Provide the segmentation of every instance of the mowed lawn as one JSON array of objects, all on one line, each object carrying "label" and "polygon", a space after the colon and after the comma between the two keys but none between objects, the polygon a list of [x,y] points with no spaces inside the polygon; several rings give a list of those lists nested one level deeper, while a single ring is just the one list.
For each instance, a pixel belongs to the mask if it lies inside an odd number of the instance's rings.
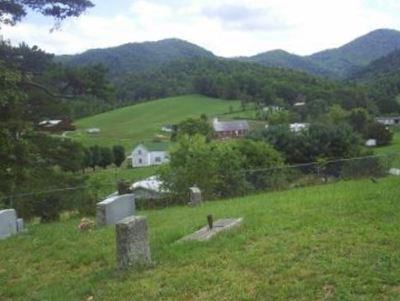
[{"label": "mowed lawn", "polygon": [[[0,241],[0,300],[353,300],[400,300],[400,178],[389,177],[374,183],[370,180],[350,181],[220,201],[208,202],[199,208],[177,207],[139,213],[148,217],[151,250],[154,266],[145,269],[120,273],[115,270],[115,235],[113,227],[84,232],[77,231],[78,218],[67,219],[61,222],[47,225],[28,224],[28,233]],[[208,242],[175,243],[183,236],[205,225],[207,214],[213,214],[215,218],[232,217],[244,217],[244,223],[240,228],[220,235]]]},{"label": "mowed lawn", "polygon": [[[175,124],[187,118],[192,117],[199,118],[203,113],[210,117],[216,116],[221,114],[228,113],[232,110],[236,111],[240,109],[240,102],[215,99],[197,95],[182,96],[150,101],[85,118],[76,121],[77,131],[72,133],[68,133],[68,137],[71,137],[80,141],[87,145],[91,145],[96,144],[104,146],[111,146],[115,144],[121,144],[130,150],[133,145],[141,141],[151,141],[155,134],[159,134],[161,126],[167,124]],[[99,128],[102,133],[90,135],[86,133],[87,128]]]}]

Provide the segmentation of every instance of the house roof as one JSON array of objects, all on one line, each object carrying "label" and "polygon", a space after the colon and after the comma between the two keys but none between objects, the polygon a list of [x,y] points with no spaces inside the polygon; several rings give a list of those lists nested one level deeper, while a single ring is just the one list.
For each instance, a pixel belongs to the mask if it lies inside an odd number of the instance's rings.
[{"label": "house roof", "polygon": [[213,127],[216,132],[236,131],[243,130],[247,130],[249,129],[249,125],[247,121],[245,120],[225,121],[220,121],[216,119],[215,119],[213,123]]},{"label": "house roof", "polygon": [[163,192],[167,192],[162,187],[163,182],[159,180],[157,176],[152,176],[150,177],[145,179],[141,181],[135,182],[131,187],[132,191],[134,191],[138,189],[143,189],[156,192],[162,193]]},{"label": "house roof", "polygon": [[140,146],[146,147],[145,148],[149,151],[166,151],[171,145],[171,143],[169,142],[141,142],[143,143],[136,144],[133,149],[135,149]]}]

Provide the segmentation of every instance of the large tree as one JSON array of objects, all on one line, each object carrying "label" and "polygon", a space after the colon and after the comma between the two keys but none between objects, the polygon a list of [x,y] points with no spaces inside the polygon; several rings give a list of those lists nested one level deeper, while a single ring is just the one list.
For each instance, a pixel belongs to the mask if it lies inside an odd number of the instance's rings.
[{"label": "large tree", "polygon": [[58,21],[62,20],[69,17],[77,17],[90,8],[94,6],[92,2],[87,0],[0,0],[0,26],[3,24],[14,25],[22,20],[27,15],[28,11],[34,11],[46,16],[52,17]]}]

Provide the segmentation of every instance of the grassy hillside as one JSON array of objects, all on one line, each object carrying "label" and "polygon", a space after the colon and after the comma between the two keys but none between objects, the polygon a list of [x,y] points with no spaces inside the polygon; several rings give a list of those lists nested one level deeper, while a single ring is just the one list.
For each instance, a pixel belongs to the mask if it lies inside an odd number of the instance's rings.
[{"label": "grassy hillside", "polygon": [[[148,141],[152,139],[155,134],[160,134],[160,129],[162,125],[169,124],[175,124],[187,118],[192,117],[198,118],[203,113],[210,117],[229,112],[231,108],[236,111],[240,109],[240,102],[215,99],[197,95],[188,95],[151,101],[115,110],[76,121],[77,131],[67,135],[88,145],[96,144],[103,145],[123,144],[127,150],[131,149],[133,145],[143,140]],[[94,135],[87,134],[85,129],[94,127],[101,129],[101,133]]]},{"label": "grassy hillside", "polygon": [[[139,213],[148,217],[152,255],[155,265],[149,269],[118,274],[115,268],[115,240],[113,227],[81,233],[76,228],[79,219],[70,219],[59,223],[44,225],[28,225],[29,233],[0,241],[0,300],[79,300],[100,300],[398,300],[400,289],[400,210],[398,178],[385,178],[374,184],[370,180],[341,182],[334,184],[207,203],[198,208],[174,207],[163,210]],[[209,242],[176,244],[178,239],[206,224],[206,215],[211,213],[217,218],[228,217],[245,217],[242,227],[229,233],[222,234]]]}]

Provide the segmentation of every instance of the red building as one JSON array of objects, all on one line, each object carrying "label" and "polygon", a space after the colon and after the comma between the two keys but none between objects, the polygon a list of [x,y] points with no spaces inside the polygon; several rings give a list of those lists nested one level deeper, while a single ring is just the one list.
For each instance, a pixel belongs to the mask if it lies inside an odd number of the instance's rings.
[{"label": "red building", "polygon": [[228,139],[241,138],[245,136],[249,129],[249,125],[247,121],[246,120],[226,121],[219,121],[216,117],[213,121],[213,127],[215,135],[216,138],[221,139]]}]

